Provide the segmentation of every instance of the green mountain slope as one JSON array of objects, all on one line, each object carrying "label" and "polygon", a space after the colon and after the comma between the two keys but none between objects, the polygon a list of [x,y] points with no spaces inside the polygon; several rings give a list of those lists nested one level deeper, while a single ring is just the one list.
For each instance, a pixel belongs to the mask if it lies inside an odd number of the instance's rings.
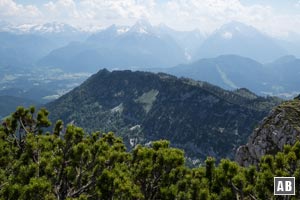
[{"label": "green mountain slope", "polygon": [[143,72],[117,71],[110,72],[106,70],[101,70],[86,81],[80,86],[58,99],[46,105],[50,112],[52,120],[62,119],[68,123],[74,123],[90,131],[100,130],[105,131],[113,131],[123,137],[127,146],[132,147],[138,143],[145,144],[156,139],[169,139],[173,146],[183,148],[189,157],[203,159],[208,155],[214,156],[218,159],[222,157],[233,157],[236,147],[244,143],[255,126],[268,112],[273,106],[278,104],[279,99],[258,97],[244,88],[235,92],[227,91],[204,82],[197,82],[190,79],[179,79],[167,74],[156,74]]}]

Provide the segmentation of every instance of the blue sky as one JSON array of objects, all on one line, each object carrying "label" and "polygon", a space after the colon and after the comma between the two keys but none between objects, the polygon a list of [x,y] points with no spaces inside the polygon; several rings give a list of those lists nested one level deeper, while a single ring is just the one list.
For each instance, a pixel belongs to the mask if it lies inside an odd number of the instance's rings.
[{"label": "blue sky", "polygon": [[46,0],[0,0],[0,20],[16,24],[32,24],[49,22],[54,21],[59,22],[68,23],[74,26],[85,28],[92,27],[105,27],[113,24],[130,25],[140,18],[146,18],[153,24],[164,23],[176,29],[185,30],[189,30],[197,28],[203,32],[211,32],[222,25],[233,20],[242,22],[246,24],[251,25],[264,32],[277,37],[287,37],[291,32],[300,34],[300,0],[104,0],[54,0],[50,1]]}]

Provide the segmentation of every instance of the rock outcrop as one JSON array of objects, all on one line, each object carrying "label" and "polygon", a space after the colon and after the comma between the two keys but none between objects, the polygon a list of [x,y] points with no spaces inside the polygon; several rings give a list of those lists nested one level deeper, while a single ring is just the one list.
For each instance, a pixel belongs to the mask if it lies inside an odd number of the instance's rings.
[{"label": "rock outcrop", "polygon": [[258,163],[261,157],[267,154],[274,154],[279,151],[283,150],[284,145],[288,144],[293,145],[300,137],[300,100],[299,96],[293,100],[285,102],[273,109],[270,113],[261,123],[259,127],[254,130],[249,139],[247,144],[238,148],[236,155],[236,160],[241,166],[255,165]]}]

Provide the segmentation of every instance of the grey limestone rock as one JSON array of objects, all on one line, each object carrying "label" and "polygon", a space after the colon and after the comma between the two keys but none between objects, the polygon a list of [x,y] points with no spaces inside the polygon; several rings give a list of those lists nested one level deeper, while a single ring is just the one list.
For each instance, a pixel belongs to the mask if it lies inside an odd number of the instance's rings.
[{"label": "grey limestone rock", "polygon": [[294,100],[285,102],[271,111],[268,117],[264,118],[259,127],[255,129],[253,133],[250,136],[248,141],[246,145],[240,146],[237,150],[235,159],[240,165],[244,166],[253,165],[257,165],[261,157],[267,154],[274,154],[282,150],[286,144],[292,145],[299,139],[300,133],[300,100],[295,98]]}]

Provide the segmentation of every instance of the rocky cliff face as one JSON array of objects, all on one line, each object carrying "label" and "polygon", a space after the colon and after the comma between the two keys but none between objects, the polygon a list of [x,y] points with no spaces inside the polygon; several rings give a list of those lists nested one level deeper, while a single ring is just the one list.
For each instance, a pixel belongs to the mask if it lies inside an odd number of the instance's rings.
[{"label": "rocky cliff face", "polygon": [[300,95],[293,100],[285,102],[273,109],[270,113],[262,122],[259,127],[254,130],[249,139],[247,144],[238,148],[236,155],[236,161],[243,166],[247,166],[252,164],[256,165],[261,157],[267,154],[274,154],[279,151],[283,150],[284,145],[288,144],[293,145],[300,137]]}]

